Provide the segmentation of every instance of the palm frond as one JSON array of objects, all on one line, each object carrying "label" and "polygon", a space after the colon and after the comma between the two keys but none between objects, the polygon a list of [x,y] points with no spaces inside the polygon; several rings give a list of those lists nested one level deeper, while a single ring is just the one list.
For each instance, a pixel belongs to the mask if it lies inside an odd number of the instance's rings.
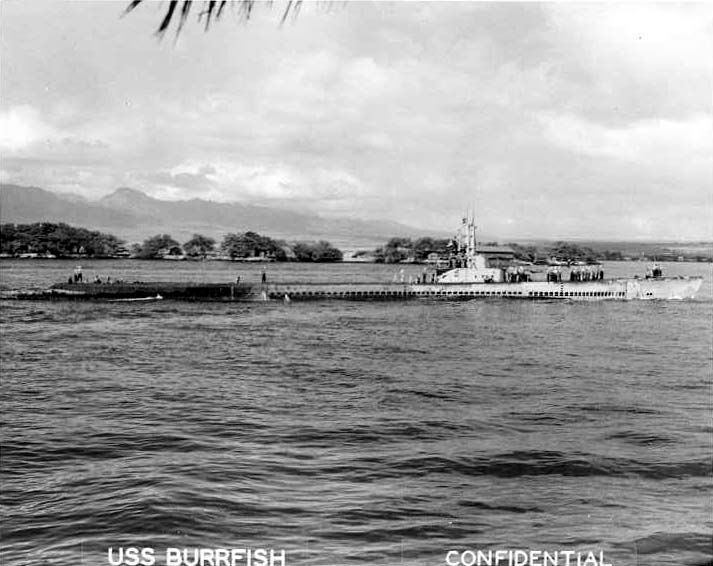
[{"label": "palm frond", "polygon": [[219,6],[218,11],[216,15],[216,19],[220,18],[221,15],[224,8],[228,1],[229,0],[222,0]]},{"label": "palm frond", "polygon": [[165,15],[156,33],[161,36],[162,36],[168,27],[170,23],[174,13],[179,0],[170,0],[169,6]]},{"label": "palm frond", "polygon": [[[227,5],[237,6],[238,16],[248,21],[258,0],[204,0],[204,9],[199,12],[197,18],[199,22],[205,17],[205,31],[209,29],[211,22],[220,19]],[[195,0],[170,0],[156,33],[159,37],[163,36],[178,14],[178,23],[176,31],[176,38],[180,34],[189,16]],[[280,20],[280,25],[284,24],[290,14],[295,18],[304,0],[289,0]],[[122,16],[136,9],[145,0],[131,0],[123,12]],[[273,0],[269,0],[266,4],[271,5]],[[176,10],[181,3],[180,12]]]},{"label": "palm frond", "polygon": [[132,0],[128,6],[127,7],[124,13],[127,13],[131,11],[137,7],[143,0]]},{"label": "palm frond", "polygon": [[177,38],[184,25],[190,11],[192,3],[192,0],[184,0],[181,11],[178,27],[176,33]]}]

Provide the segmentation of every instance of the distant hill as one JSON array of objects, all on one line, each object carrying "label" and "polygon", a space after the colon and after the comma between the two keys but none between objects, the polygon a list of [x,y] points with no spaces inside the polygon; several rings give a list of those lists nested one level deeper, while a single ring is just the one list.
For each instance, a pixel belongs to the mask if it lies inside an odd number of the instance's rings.
[{"label": "distant hill", "polygon": [[86,227],[110,226],[114,229],[128,229],[136,226],[136,220],[131,215],[121,211],[108,209],[98,204],[89,202],[74,195],[66,197],[35,187],[23,187],[3,184],[0,188],[0,220],[3,224],[7,222],[20,223],[30,223],[38,221],[60,221],[81,226],[84,222]]},{"label": "distant hill", "polygon": [[317,215],[275,208],[235,203],[220,203],[198,199],[183,201],[165,201],[153,198],[140,191],[129,188],[121,188],[97,201],[90,201],[76,195],[62,195],[36,187],[26,187],[9,184],[0,184],[0,223],[29,223],[43,221],[61,222],[112,233],[128,241],[139,241],[158,233],[168,233],[180,241],[187,240],[195,232],[221,239],[227,232],[244,232],[250,230],[276,238],[292,240],[326,239],[339,246],[352,247],[371,247],[382,244],[389,238],[395,236],[417,237],[427,235],[443,237],[444,233],[422,229],[384,220],[365,220],[349,218],[324,218]]}]

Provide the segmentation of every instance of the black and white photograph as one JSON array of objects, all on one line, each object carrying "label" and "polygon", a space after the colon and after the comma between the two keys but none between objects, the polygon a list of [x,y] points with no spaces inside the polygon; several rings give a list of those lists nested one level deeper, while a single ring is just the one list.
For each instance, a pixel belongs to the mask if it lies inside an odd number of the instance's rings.
[{"label": "black and white photograph", "polygon": [[204,0],[0,0],[0,566],[713,566],[713,2],[607,2]]}]

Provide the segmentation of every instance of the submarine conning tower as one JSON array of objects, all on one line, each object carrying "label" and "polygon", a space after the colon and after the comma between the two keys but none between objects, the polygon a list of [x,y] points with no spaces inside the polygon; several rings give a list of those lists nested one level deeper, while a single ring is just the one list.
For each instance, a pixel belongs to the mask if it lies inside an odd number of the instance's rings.
[{"label": "submarine conning tower", "polygon": [[446,271],[438,276],[437,282],[444,284],[496,283],[502,283],[504,279],[502,269],[488,267],[486,257],[477,252],[476,226],[474,213],[470,211],[463,217],[461,226],[456,235],[457,253],[463,256],[464,261],[460,262],[461,266]]}]

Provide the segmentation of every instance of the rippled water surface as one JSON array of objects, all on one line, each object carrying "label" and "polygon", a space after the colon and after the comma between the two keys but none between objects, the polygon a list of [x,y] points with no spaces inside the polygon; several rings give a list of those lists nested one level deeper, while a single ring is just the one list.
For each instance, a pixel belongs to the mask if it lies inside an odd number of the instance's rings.
[{"label": "rippled water surface", "polygon": [[[613,565],[707,564],[713,561],[711,485],[711,356],[713,301],[709,264],[670,264],[667,274],[703,274],[707,281],[693,301],[576,303],[491,300],[460,301],[261,303],[77,303],[2,301],[1,564],[106,565],[109,546],[192,547],[263,547],[287,550],[288,565],[443,565],[448,549],[601,549]],[[144,280],[258,280],[260,267],[215,263],[124,262],[88,262],[85,273]],[[269,266],[269,277],[275,280],[390,280],[394,267],[369,265]],[[4,261],[0,263],[1,289],[42,287],[71,273],[72,264],[59,261]],[[641,264],[610,264],[606,275],[641,272]]]}]

